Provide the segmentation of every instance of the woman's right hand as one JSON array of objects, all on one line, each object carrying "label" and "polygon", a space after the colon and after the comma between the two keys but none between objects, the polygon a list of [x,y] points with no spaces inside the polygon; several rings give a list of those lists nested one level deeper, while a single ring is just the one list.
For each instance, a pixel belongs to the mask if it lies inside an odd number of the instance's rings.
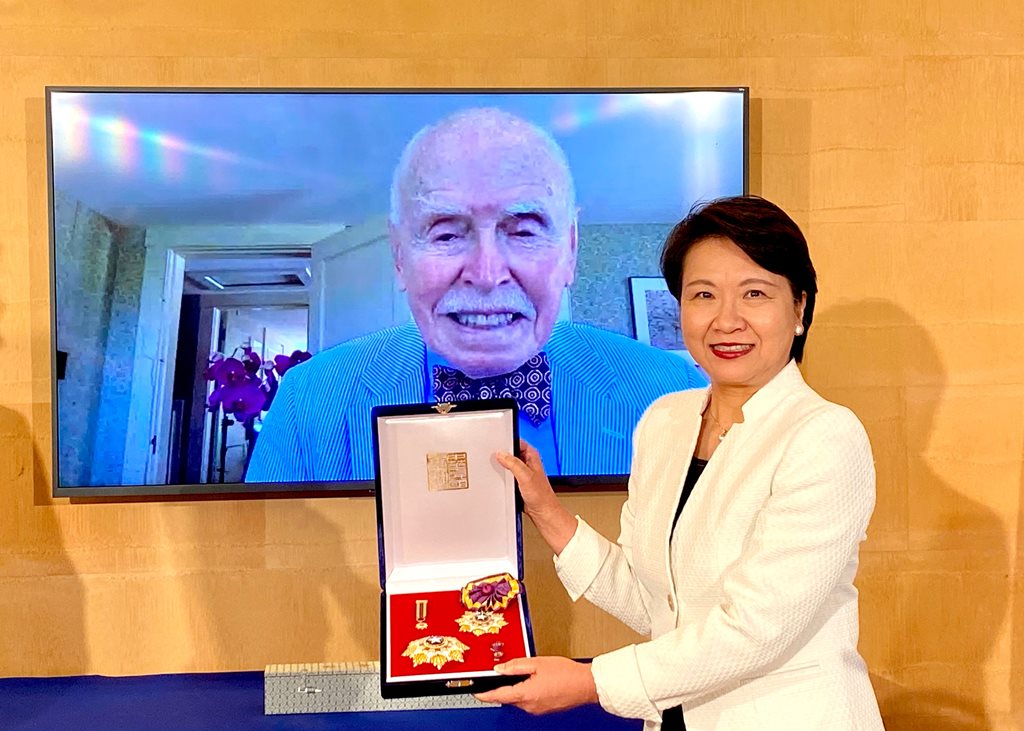
[{"label": "woman's right hand", "polygon": [[530,517],[549,546],[558,554],[574,535],[577,523],[575,518],[561,503],[554,491],[544,469],[541,457],[535,448],[524,441],[520,441],[521,459],[509,453],[500,452],[495,456],[501,465],[512,472],[517,481],[524,505],[524,511]]},{"label": "woman's right hand", "polygon": [[532,517],[537,513],[550,509],[553,503],[558,503],[558,499],[554,492],[543,466],[542,460],[537,450],[521,439],[520,444],[521,459],[504,452],[498,452],[497,457],[500,464],[512,472],[516,479],[523,499],[525,512]]}]

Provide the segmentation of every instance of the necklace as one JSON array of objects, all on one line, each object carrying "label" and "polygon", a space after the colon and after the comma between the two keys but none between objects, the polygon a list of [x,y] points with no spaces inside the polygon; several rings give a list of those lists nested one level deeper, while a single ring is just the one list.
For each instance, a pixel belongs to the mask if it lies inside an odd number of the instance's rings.
[{"label": "necklace", "polygon": [[723,427],[714,415],[709,407],[705,413],[710,417],[717,429],[721,432],[717,437],[720,443],[724,439],[729,430],[729,429]]}]

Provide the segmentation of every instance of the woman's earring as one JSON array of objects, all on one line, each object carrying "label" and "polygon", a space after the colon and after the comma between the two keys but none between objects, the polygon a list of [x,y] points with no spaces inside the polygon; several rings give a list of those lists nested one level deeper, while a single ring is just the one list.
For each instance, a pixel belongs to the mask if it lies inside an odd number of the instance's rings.
[{"label": "woman's earring", "polygon": [[795,329],[795,335],[798,337],[804,334],[804,328],[802,324],[798,324]]}]

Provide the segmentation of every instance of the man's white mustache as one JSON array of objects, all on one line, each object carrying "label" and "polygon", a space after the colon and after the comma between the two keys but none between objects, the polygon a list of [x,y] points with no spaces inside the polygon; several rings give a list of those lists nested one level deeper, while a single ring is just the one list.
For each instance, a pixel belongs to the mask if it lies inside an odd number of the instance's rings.
[{"label": "man's white mustache", "polygon": [[507,290],[491,295],[483,295],[471,292],[456,292],[450,291],[444,295],[435,307],[435,312],[442,315],[475,313],[479,314],[500,313],[508,312],[520,314],[528,318],[533,318],[536,313],[535,308],[523,290]]}]

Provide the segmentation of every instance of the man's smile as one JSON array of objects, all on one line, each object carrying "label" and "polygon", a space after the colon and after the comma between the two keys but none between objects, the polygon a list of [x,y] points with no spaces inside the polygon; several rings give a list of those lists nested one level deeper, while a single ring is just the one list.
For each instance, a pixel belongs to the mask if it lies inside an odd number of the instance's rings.
[{"label": "man's smile", "polygon": [[447,316],[452,320],[463,327],[480,328],[490,329],[504,327],[512,324],[514,320],[522,319],[523,315],[511,312],[502,312],[500,313],[449,313]]}]

